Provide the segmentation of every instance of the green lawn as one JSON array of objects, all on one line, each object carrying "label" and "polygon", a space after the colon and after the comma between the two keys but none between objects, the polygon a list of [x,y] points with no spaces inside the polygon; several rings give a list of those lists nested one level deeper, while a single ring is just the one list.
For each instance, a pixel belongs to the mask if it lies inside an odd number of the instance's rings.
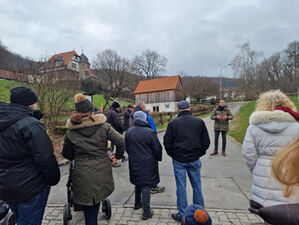
[{"label": "green lawn", "polygon": [[229,135],[235,138],[238,142],[242,143],[245,136],[246,130],[249,124],[249,118],[251,114],[255,109],[255,106],[256,102],[254,101],[252,102],[250,102],[245,105],[241,107],[239,113],[235,116],[234,120],[230,123],[230,130],[228,134]]},{"label": "green lawn", "polygon": [[[23,85],[24,84],[12,81],[4,80],[0,80],[0,101],[6,102],[8,103],[10,102],[9,98],[10,94],[10,89],[19,85]],[[101,103],[102,103],[104,107],[105,103],[105,101],[103,95],[97,94],[93,96],[93,101],[95,106],[98,108],[100,107]],[[72,110],[74,109],[74,100],[72,97],[69,102],[66,104],[68,104],[68,108]],[[129,104],[133,105],[134,103],[122,100],[120,100],[121,107],[122,106],[126,106]],[[77,92],[81,92],[83,91],[79,91]]]},{"label": "green lawn", "polygon": [[5,80],[0,80],[0,102],[8,102],[6,103],[10,102],[10,89],[11,89],[17,86],[19,84],[16,82]]},{"label": "green lawn", "polygon": [[[246,130],[249,125],[249,118],[251,114],[255,109],[255,100],[254,102],[250,102],[245,105],[241,107],[239,112],[236,116],[234,120],[230,123],[230,128],[231,130],[228,134],[233,137],[240,143],[244,143],[243,142],[246,132]],[[299,105],[298,98],[294,96],[290,97],[290,98],[295,104],[297,108],[297,111],[299,111]]]}]

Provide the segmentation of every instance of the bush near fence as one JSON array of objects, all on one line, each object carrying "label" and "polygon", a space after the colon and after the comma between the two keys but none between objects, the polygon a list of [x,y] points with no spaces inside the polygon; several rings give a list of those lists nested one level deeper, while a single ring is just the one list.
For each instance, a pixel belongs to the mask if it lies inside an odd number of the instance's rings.
[{"label": "bush near fence", "polygon": [[[178,112],[153,112],[149,114],[154,119],[156,126],[163,125],[164,123],[168,123],[171,119],[176,118],[178,114]],[[208,113],[213,110],[215,106],[213,105],[197,105],[191,108],[192,114],[193,116],[197,116],[202,115]],[[65,125],[65,122],[60,122],[54,131],[56,134],[63,135],[65,134],[67,129]],[[124,120],[124,113],[126,110],[126,108],[122,108],[122,113],[119,113],[123,123]],[[70,116],[70,115],[75,112],[65,112],[60,114],[62,115],[60,116]],[[105,115],[108,112],[104,112]]]}]

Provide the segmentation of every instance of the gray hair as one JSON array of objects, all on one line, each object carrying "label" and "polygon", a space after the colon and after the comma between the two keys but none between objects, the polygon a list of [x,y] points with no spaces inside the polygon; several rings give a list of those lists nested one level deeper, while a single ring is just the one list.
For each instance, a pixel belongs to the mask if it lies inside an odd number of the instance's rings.
[{"label": "gray hair", "polygon": [[141,107],[145,107],[145,105],[144,101],[138,101],[136,105],[136,107],[143,108]]}]

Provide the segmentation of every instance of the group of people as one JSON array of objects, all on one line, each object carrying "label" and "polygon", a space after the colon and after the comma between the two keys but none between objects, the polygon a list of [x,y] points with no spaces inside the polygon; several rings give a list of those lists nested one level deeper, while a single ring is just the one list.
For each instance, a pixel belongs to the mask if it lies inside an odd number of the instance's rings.
[{"label": "group of people", "polygon": [[[154,213],[150,206],[150,199],[151,193],[159,193],[165,191],[165,187],[158,185],[160,181],[159,172],[159,163],[162,159],[162,146],[158,139],[154,121],[146,110],[144,102],[138,102],[136,107],[129,106],[122,124],[119,114],[120,103],[113,102],[106,116],[101,113],[95,113],[95,108],[92,103],[81,94],[76,94],[75,99],[75,107],[76,111],[67,122],[68,129],[64,139],[62,154],[66,159],[75,160],[72,177],[74,202],[82,206],[86,225],[97,225],[100,202],[108,197],[114,191],[114,185],[111,162],[108,152],[108,141],[116,148],[114,154],[115,160],[125,159],[124,152],[128,154],[130,181],[135,187],[135,200],[134,209],[143,209],[142,220],[150,219]],[[38,97],[31,89],[24,87],[18,87],[11,90],[10,104],[0,102],[0,198],[8,203],[18,219],[18,224],[41,224],[51,186],[56,185],[60,179],[60,171],[53,152],[53,147],[45,129],[40,121],[42,114],[37,108]],[[250,116],[250,122],[242,148],[244,159],[253,175],[252,199],[263,206],[286,203],[291,195],[291,202],[299,202],[298,192],[299,178],[297,174],[299,153],[298,139],[299,135],[299,115],[296,111],[294,104],[281,91],[271,91],[261,95],[257,103],[256,111]],[[178,103],[178,117],[169,121],[163,140],[163,144],[167,153],[171,157],[176,182],[177,212],[171,215],[174,220],[179,221],[183,224],[212,224],[211,219],[206,211],[201,186],[201,157],[205,154],[210,145],[210,140],[207,128],[203,120],[192,116],[190,104],[184,100]],[[234,118],[222,99],[211,114],[211,119],[215,121],[214,129],[215,141],[213,156],[218,155],[218,140],[221,132],[222,138],[222,155],[226,157],[226,136],[228,129],[228,121]],[[191,183],[193,192],[193,204],[188,206],[186,194],[186,173]],[[285,186],[284,193],[278,183],[270,179],[272,175]],[[277,152],[281,152],[277,157],[272,165],[272,161]]]}]

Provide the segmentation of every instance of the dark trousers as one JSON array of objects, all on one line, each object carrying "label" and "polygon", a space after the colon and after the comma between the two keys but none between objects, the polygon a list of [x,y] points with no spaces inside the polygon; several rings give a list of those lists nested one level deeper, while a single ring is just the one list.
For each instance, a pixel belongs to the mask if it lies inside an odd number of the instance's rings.
[{"label": "dark trousers", "polygon": [[50,187],[45,187],[45,188],[41,190],[41,192],[31,199],[25,202],[19,203],[13,203],[9,202],[10,207],[14,214],[16,214],[17,218],[17,224],[20,225],[38,225],[42,224],[42,221],[44,213],[45,208],[47,203],[48,197],[50,191]]},{"label": "dark trousers", "polygon": [[140,205],[142,204],[144,213],[145,212],[148,212],[150,209],[150,194],[151,186],[143,186],[135,185],[135,205]]},{"label": "dark trousers", "polygon": [[84,214],[85,220],[85,225],[98,225],[98,216],[100,203],[99,203],[97,204],[96,204],[92,206],[83,206],[82,205]]},{"label": "dark trousers", "polygon": [[218,141],[220,133],[221,132],[222,136],[222,151],[225,151],[226,149],[226,136],[227,132],[226,131],[214,131],[214,136],[215,140],[214,138],[215,146],[214,151],[217,152],[218,152]]}]

